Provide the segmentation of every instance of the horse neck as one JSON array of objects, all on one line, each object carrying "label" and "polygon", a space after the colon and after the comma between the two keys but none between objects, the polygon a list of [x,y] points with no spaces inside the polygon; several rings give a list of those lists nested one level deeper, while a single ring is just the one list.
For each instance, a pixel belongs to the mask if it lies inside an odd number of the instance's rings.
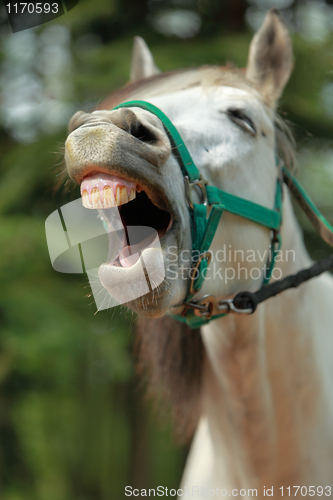
[{"label": "horse neck", "polygon": [[[202,329],[206,354],[203,385],[203,415],[201,426],[208,424],[215,467],[220,469],[216,476],[221,478],[221,467],[225,469],[231,484],[246,488],[259,484],[287,486],[300,477],[298,473],[301,469],[300,443],[308,429],[311,410],[321,396],[316,382],[318,374],[310,329],[310,308],[305,307],[307,293],[311,294],[310,282],[296,290],[288,291],[259,306],[255,314],[250,316],[230,315],[214,321]],[[287,192],[284,202],[283,250],[294,250],[295,258],[289,262],[277,263],[285,276],[309,265],[310,260],[304,247],[301,234]],[[304,410],[309,411],[302,421]]]}]

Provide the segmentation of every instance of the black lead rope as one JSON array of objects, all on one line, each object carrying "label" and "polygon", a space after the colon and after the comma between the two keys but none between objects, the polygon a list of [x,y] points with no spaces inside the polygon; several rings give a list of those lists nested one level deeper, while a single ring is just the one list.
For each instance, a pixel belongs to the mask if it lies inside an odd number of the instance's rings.
[{"label": "black lead rope", "polygon": [[327,271],[333,267],[333,254],[328,257],[323,259],[320,261],[315,263],[309,268],[302,270],[295,274],[288,276],[281,280],[270,284],[264,285],[256,292],[251,292],[245,291],[237,294],[232,301],[235,307],[239,309],[252,309],[252,314],[260,303],[272,297],[273,297],[290,288],[295,288],[307,281]]}]

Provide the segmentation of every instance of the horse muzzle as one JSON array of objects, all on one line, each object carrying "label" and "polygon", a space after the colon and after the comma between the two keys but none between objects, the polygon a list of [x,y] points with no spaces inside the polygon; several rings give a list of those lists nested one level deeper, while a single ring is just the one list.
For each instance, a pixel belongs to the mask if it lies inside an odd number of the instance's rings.
[{"label": "horse muzzle", "polygon": [[[171,188],[165,183],[164,166],[171,154],[171,143],[158,118],[144,110],[139,110],[137,114],[127,108],[111,111],[98,111],[91,114],[79,112],[72,119],[69,126],[70,133],[66,142],[65,159],[68,173],[73,180],[81,185],[82,202],[86,208],[99,210],[101,218],[108,224],[107,215],[109,208],[118,207],[120,217],[125,231],[116,255],[100,266],[98,274],[101,282],[106,290],[120,303],[127,303],[134,311],[142,308],[141,297],[145,295],[145,303],[154,302],[154,307],[149,308],[151,315],[155,313],[170,295],[167,291],[169,287],[164,279],[163,248],[174,242],[175,234],[179,232],[179,216],[177,204]],[[143,261],[146,273],[151,278],[150,282],[140,279]],[[144,236],[145,229],[150,228],[156,241],[150,241],[150,235],[146,242]],[[135,246],[131,240],[131,233],[134,229]],[[159,288],[158,298],[155,290],[157,283]],[[138,297],[134,301],[129,297]]]},{"label": "horse muzzle", "polygon": [[146,111],[139,110],[140,120],[134,112],[129,109],[124,108],[113,111],[96,111],[90,114],[79,112],[75,114],[69,125],[69,134],[65,147],[65,160],[69,176],[79,184],[85,176],[95,172],[110,173],[132,178],[135,174],[140,182],[140,172],[144,169],[150,171],[158,170],[164,165],[171,153],[171,145],[162,125],[158,119]]}]

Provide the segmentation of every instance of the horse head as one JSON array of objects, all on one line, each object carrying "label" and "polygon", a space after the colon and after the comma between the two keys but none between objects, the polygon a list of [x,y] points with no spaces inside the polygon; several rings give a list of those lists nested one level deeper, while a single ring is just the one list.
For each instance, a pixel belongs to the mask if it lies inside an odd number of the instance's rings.
[{"label": "horse head", "polygon": [[[251,43],[246,71],[231,67],[205,66],[199,68],[160,73],[147,46],[140,38],[135,39],[130,84],[110,96],[92,113],[78,112],[71,118],[66,146],[66,164],[69,176],[81,186],[83,204],[89,208],[105,208],[119,206],[123,226],[148,226],[156,231],[162,248],[165,274],[158,286],[142,296],[128,302],[124,296],[124,285],[135,287],[139,278],[140,262],[129,255],[126,239],[113,261],[100,265],[99,277],[103,285],[115,299],[142,315],[153,317],[180,312],[189,287],[192,245],[191,222],[183,174],[166,130],[160,118],[146,109],[131,106],[113,109],[124,101],[142,99],[158,107],[172,122],[180,134],[202,176],[209,184],[232,194],[273,210],[278,170],[276,163],[276,104],[290,75],[293,63],[291,43],[287,30],[277,10],[271,9]],[[231,213],[224,213],[210,247],[212,258],[201,289],[194,297],[198,298],[208,293],[221,297],[228,297],[243,289],[251,290],[262,284],[264,268],[260,256],[266,253],[271,243],[270,229]],[[142,238],[136,245],[149,269],[158,269],[160,254]],[[255,251],[252,259],[243,260],[234,250]],[[260,266],[260,273],[251,273],[252,268]],[[244,270],[235,277],[239,263]],[[193,189],[193,198],[201,196]]]},{"label": "horse head", "polygon": [[[147,46],[140,38],[135,41],[131,74],[132,82],[108,98],[92,113],[77,112],[70,122],[66,148],[66,163],[69,176],[80,185],[84,207],[104,211],[110,207],[118,207],[124,233],[113,257],[99,267],[99,277],[103,286],[113,297],[141,315],[137,338],[139,371],[148,373],[151,392],[171,405],[178,429],[183,437],[195,432],[183,480],[183,485],[192,485],[192,489],[221,487],[222,497],[237,487],[241,497],[246,488],[260,488],[260,497],[265,496],[265,486],[270,485],[272,494],[291,484],[331,484],[332,478],[332,327],[332,278],[326,274],[266,301],[253,315],[230,314],[209,324],[189,322],[188,311],[196,322],[207,295],[229,304],[228,298],[241,291],[262,290],[269,247],[282,236],[282,250],[292,249],[296,258],[293,262],[283,259],[276,263],[277,279],[305,268],[310,262],[293,212],[287,187],[280,182],[281,168],[278,159],[287,160],[288,153],[292,152],[286,131],[276,113],[277,102],[290,75],[293,63],[291,43],[287,30],[277,10],[271,9],[251,42],[246,70],[212,66],[160,73]],[[139,290],[142,257],[148,274],[158,284],[128,301],[128,289]],[[126,235],[133,226],[142,229],[130,253]],[[206,276],[196,278],[193,271],[203,270]],[[154,230],[153,238],[141,228],[148,227]],[[198,248],[201,253],[194,260],[192,251]],[[202,490],[199,498],[206,498],[208,490]]]}]

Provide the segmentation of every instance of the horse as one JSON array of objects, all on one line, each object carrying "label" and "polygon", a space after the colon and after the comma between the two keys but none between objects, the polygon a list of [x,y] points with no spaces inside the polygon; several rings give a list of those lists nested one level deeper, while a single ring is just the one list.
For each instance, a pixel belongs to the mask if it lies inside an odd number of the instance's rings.
[{"label": "horse", "polygon": [[[124,225],[153,226],[161,244],[165,274],[159,285],[141,297],[128,300],[126,305],[140,316],[137,337],[138,371],[148,373],[151,389],[171,405],[175,423],[181,437],[193,437],[178,495],[200,498],[213,495],[224,496],[329,496],[333,485],[333,389],[333,365],[331,358],[333,351],[333,280],[329,272],[262,303],[253,314],[224,314],[193,328],[177,319],[184,318],[189,287],[193,280],[190,256],[193,248],[189,202],[198,203],[206,185],[194,183],[190,199],[175,146],[160,116],[127,101],[142,100],[159,109],[175,125],[205,183],[273,211],[277,182],[281,175],[280,159],[292,170],[294,150],[290,134],[277,113],[277,104],[293,68],[292,46],[288,31],[278,10],[271,8],[251,42],[246,70],[230,66],[206,66],[161,73],[144,41],[137,37],[134,42],[130,83],[107,98],[91,113],[77,112],[70,121],[65,156],[68,175],[81,186],[83,204],[89,209],[120,206]],[[267,252],[272,246],[272,230],[236,213],[224,212],[218,223],[210,247],[210,262],[206,258],[205,274],[200,290],[193,289],[191,299],[198,302],[207,295],[226,300],[243,290],[254,291],[261,287],[267,268]],[[311,261],[303,242],[302,232],[295,216],[288,187],[282,185],[282,243],[271,279],[273,283],[310,265]],[[122,296],[122,285],[129,282],[134,288],[138,277],[138,260],[130,261],[125,242],[117,258],[100,266],[99,275],[103,287],[119,301],[127,302]],[[156,252],[142,244],[140,251],[151,266],[156,264]],[[207,216],[212,209],[206,202]]]}]

